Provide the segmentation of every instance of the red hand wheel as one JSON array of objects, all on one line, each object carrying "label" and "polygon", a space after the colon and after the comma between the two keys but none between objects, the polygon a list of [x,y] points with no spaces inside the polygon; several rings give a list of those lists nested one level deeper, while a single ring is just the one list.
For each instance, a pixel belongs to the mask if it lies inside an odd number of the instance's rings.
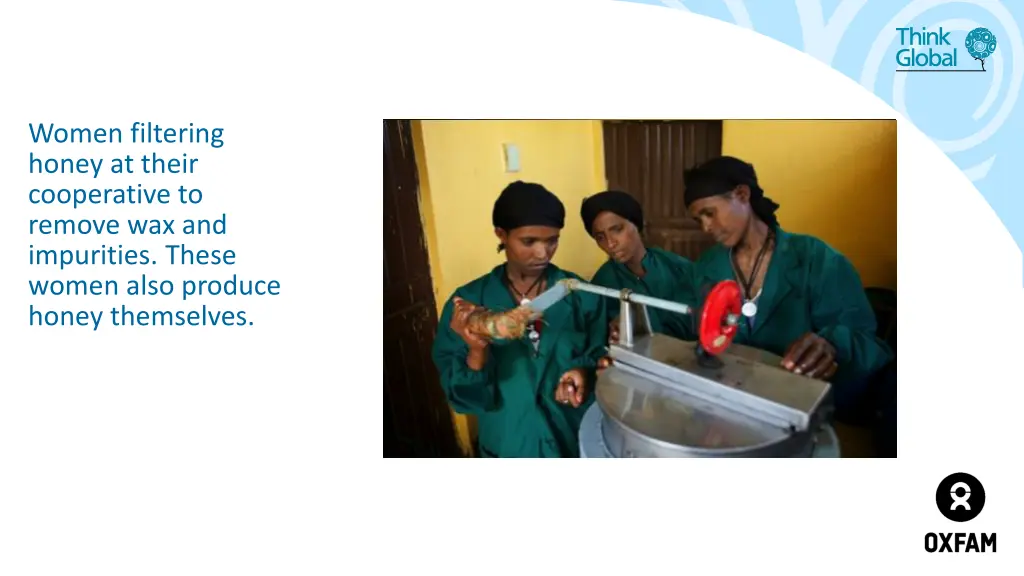
[{"label": "red hand wheel", "polygon": [[735,281],[727,280],[719,283],[714,287],[705,300],[701,315],[699,338],[700,343],[707,353],[713,355],[719,354],[727,348],[733,339],[737,330],[738,319],[741,313],[741,291],[739,286]]}]

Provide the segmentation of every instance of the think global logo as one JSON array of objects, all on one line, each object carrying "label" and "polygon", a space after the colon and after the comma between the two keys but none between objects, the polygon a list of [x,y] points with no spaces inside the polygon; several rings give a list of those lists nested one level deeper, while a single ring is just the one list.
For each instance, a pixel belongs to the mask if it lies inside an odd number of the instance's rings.
[{"label": "think global logo", "polygon": [[996,50],[997,40],[994,34],[986,28],[976,28],[967,33],[964,44],[966,51],[970,58],[980,63],[979,67],[968,67],[971,61],[962,59],[957,47],[952,44],[949,38],[951,31],[945,31],[941,26],[937,31],[929,31],[923,26],[919,31],[912,27],[898,28],[901,48],[896,52],[897,72],[986,72],[985,62]]}]

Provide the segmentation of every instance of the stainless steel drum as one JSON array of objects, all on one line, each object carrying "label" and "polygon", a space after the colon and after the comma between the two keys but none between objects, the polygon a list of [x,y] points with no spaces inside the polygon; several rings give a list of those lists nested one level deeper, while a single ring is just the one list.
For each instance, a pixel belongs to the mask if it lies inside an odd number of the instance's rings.
[{"label": "stainless steel drum", "polygon": [[[739,290],[724,290],[722,294],[736,294],[734,302],[723,300],[711,306],[706,302],[699,322],[706,339],[704,346],[652,332],[647,306],[678,314],[695,314],[689,305],[606,288],[573,279],[561,281],[527,305],[538,315],[574,291],[582,291],[620,300],[619,342],[608,346],[614,365],[602,372],[594,388],[599,409],[602,449],[614,457],[812,457],[815,441],[831,413],[831,386],[827,383],[790,372],[780,367],[781,358],[759,350],[729,343],[739,322]],[[595,421],[588,412],[585,426]],[[712,355],[705,351],[710,349],[720,353]]]},{"label": "stainless steel drum", "polygon": [[706,367],[698,359],[696,345],[659,334],[647,334],[633,339],[631,346],[611,346],[615,365],[602,372],[596,384],[596,399],[602,413],[601,428],[603,444],[613,457],[810,457],[830,404],[829,384],[791,373],[779,367],[780,358],[770,353],[735,344],[718,357],[718,366]]},{"label": "stainless steel drum", "polygon": [[[604,441],[603,434],[603,423],[604,417],[599,404],[595,403],[585,412],[579,431],[579,445],[580,457],[589,459],[598,458],[614,458]],[[833,428],[826,423],[815,437],[812,458],[841,458],[841,452],[839,440]]]}]

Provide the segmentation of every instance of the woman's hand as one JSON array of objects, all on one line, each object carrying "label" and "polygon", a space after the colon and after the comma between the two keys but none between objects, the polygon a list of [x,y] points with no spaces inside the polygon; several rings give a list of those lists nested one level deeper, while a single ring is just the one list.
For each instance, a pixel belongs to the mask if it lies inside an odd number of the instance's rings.
[{"label": "woman's hand", "polygon": [[482,351],[486,349],[489,343],[485,338],[477,335],[470,332],[468,322],[471,314],[482,307],[456,297],[453,301],[454,308],[450,323],[450,328],[460,336],[466,343],[469,347],[471,351]]},{"label": "woman's hand", "polygon": [[609,327],[609,344],[618,344],[619,340],[619,332],[620,324],[618,315],[615,319],[610,322]]},{"label": "woman's hand", "polygon": [[828,341],[814,333],[807,333],[791,345],[787,351],[781,363],[782,367],[797,374],[802,374],[812,378],[826,380],[834,375],[838,368],[835,349]]},{"label": "woman's hand", "polygon": [[468,323],[470,315],[481,307],[456,297],[453,302],[454,309],[450,323],[451,329],[458,334],[465,341],[469,348],[466,360],[467,367],[474,371],[482,371],[486,365],[488,355],[487,353],[489,341],[485,338],[470,332]]},{"label": "woman's hand", "polygon": [[555,391],[555,397],[556,401],[562,404],[571,404],[574,408],[578,408],[583,402],[586,394],[586,377],[584,373],[581,369],[572,369],[562,375]]}]

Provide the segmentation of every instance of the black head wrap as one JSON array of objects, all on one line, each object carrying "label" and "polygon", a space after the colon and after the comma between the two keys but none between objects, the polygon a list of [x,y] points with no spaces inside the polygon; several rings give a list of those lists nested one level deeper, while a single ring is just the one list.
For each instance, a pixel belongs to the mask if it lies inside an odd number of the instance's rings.
[{"label": "black head wrap", "polygon": [[581,216],[585,229],[593,237],[592,227],[595,220],[602,212],[609,211],[631,222],[642,232],[644,224],[642,207],[638,201],[626,192],[614,190],[610,190],[586,198],[581,207]]},{"label": "black head wrap", "polygon": [[[500,194],[493,207],[492,222],[494,227],[509,231],[526,226],[546,226],[560,229],[564,227],[565,213],[564,205],[555,195],[540,184],[517,181],[508,185]],[[500,251],[504,246],[498,246]]]},{"label": "black head wrap", "polygon": [[765,195],[758,183],[756,173],[752,165],[737,158],[726,156],[722,156],[708,161],[684,173],[684,201],[687,206],[700,199],[721,195],[730,192],[740,185],[746,185],[750,190],[750,205],[755,215],[772,228],[778,228],[778,221],[775,213],[780,206]]}]

